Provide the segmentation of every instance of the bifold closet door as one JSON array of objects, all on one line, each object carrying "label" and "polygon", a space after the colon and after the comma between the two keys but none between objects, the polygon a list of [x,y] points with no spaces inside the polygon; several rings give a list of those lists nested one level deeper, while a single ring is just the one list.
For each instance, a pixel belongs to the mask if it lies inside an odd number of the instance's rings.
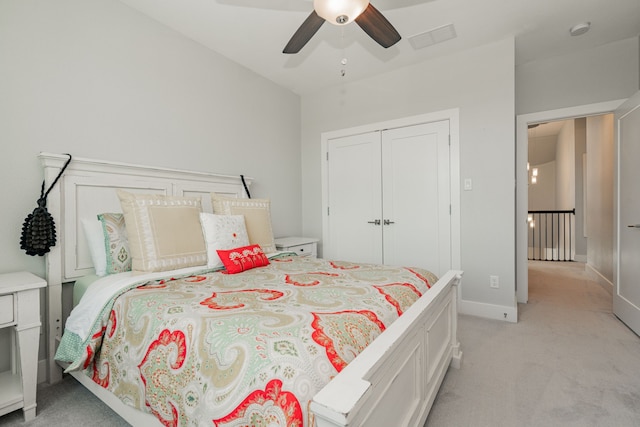
[{"label": "bifold closet door", "polygon": [[329,141],[327,165],[328,175],[328,240],[325,244],[326,257],[337,260],[368,263],[383,263],[381,225],[382,212],[381,177],[381,144],[380,131],[345,137]]},{"label": "bifold closet door", "polygon": [[443,274],[451,268],[450,169],[449,146],[449,121],[436,122],[388,130],[382,133],[383,254],[385,264],[411,266],[426,268],[439,275]]}]

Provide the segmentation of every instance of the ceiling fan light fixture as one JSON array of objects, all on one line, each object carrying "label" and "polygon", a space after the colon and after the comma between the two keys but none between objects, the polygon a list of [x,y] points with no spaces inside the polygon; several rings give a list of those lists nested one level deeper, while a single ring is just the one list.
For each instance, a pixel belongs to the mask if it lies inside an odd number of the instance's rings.
[{"label": "ceiling fan light fixture", "polygon": [[326,21],[335,25],[344,25],[356,19],[369,5],[369,0],[314,0],[313,4],[315,12]]}]

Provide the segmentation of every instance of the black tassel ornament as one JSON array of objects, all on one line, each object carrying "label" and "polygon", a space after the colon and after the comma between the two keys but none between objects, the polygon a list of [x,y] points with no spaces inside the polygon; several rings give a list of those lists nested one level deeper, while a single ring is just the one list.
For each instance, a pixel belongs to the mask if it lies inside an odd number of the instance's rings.
[{"label": "black tassel ornament", "polygon": [[40,198],[38,201],[38,207],[30,214],[26,218],[22,228],[22,233],[20,241],[21,249],[26,250],[26,254],[32,256],[36,255],[41,256],[50,251],[50,247],[55,246],[56,242],[56,233],[55,224],[52,215],[47,211],[46,204],[46,199]]},{"label": "black tassel ornament", "polygon": [[46,199],[49,193],[71,161],[72,156],[68,154],[68,160],[46,193],[44,191],[45,182],[42,183],[41,194],[37,202],[38,205],[31,214],[28,215],[23,224],[20,242],[20,248],[26,251],[26,254],[32,256],[42,256],[50,251],[50,248],[56,244],[56,232],[55,223],[53,217],[48,211],[46,207]]}]

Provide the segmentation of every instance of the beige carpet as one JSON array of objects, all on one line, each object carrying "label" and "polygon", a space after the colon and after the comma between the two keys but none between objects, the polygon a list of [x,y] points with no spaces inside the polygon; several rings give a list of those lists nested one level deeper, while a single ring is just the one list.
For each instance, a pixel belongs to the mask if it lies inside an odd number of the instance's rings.
[{"label": "beige carpet", "polygon": [[[536,262],[530,265],[530,303],[519,307],[520,318],[517,324],[460,316],[459,335],[464,355],[462,369],[450,369],[426,423],[427,427],[576,426],[608,426],[615,427],[640,426],[640,340],[612,315],[610,294],[586,275],[583,264],[550,263]],[[123,426],[127,424],[72,378],[68,377],[59,384],[41,387],[38,393],[38,417],[30,423],[24,423],[21,410],[0,417],[0,426],[42,427],[47,426]]]},{"label": "beige carpet", "polygon": [[529,304],[519,306],[519,322],[514,324],[462,316],[459,323],[459,336],[464,354],[462,369],[449,369],[425,427],[502,426],[614,426],[619,427],[640,426],[640,339],[613,315],[610,291],[593,281],[581,263],[558,263],[532,262],[529,267]]}]

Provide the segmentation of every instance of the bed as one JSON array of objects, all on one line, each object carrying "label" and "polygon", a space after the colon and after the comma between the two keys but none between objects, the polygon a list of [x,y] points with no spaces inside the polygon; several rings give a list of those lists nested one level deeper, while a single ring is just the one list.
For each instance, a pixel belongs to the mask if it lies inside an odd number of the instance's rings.
[{"label": "bed", "polygon": [[[105,212],[118,212],[122,206],[118,194],[159,195],[200,199],[203,211],[212,212],[212,193],[242,200],[247,194],[240,177],[184,171],[74,158],[48,199],[48,208],[57,223],[59,242],[47,256],[47,372],[50,383],[61,380],[63,368],[133,425],[259,425],[258,421],[275,425],[358,426],[415,426],[424,423],[448,367],[459,367],[462,355],[456,335],[457,295],[462,271],[449,271],[437,278],[425,270],[298,257],[288,253],[261,254],[259,266],[233,275],[229,266],[197,265],[140,273],[118,273],[90,280],[84,296],[69,318],[73,304],[65,285],[95,273],[83,222]],[[66,161],[66,155],[40,154],[47,182],[52,182]],[[83,300],[96,311],[97,320],[87,321],[77,314]],[[81,351],[68,344],[80,340]]]}]

